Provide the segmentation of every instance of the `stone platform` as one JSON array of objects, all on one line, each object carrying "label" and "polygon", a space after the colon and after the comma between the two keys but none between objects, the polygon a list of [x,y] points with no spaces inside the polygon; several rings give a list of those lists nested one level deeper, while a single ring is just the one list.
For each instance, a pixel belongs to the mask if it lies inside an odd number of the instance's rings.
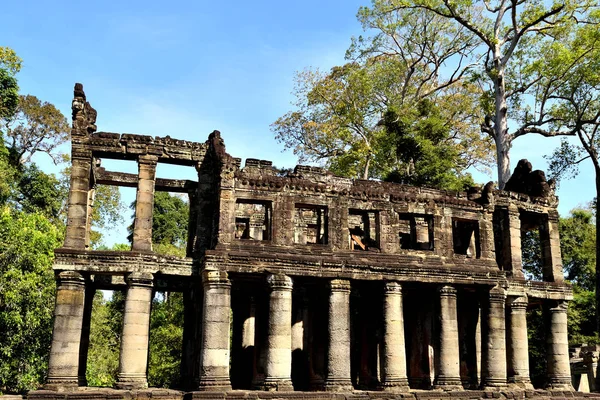
[{"label": "stone platform", "polygon": [[478,390],[453,391],[449,392],[438,390],[418,390],[402,393],[397,393],[378,391],[330,392],[305,392],[293,391],[287,392],[265,391],[206,391],[186,392],[164,389],[124,390],[87,388],[83,391],[62,392],[42,390],[32,391],[26,396],[27,400],[148,400],[152,399],[163,400],[268,400],[282,399],[311,400],[390,400],[394,399],[425,400],[457,399],[464,400],[493,399],[534,399],[538,400],[581,399],[600,399],[600,393],[587,393],[566,391],[532,390],[523,391],[515,390],[486,391]]}]

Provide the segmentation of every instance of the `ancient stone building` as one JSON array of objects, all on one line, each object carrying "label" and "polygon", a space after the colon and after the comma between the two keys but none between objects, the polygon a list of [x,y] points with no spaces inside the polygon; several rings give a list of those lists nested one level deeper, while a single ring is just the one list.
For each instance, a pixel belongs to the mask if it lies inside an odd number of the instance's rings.
[{"label": "ancient stone building", "polygon": [[[412,389],[444,389],[448,391],[472,389],[530,389],[526,309],[533,304],[542,304],[546,311],[547,370],[548,388],[572,391],[567,336],[567,303],[572,297],[571,287],[563,281],[558,229],[557,201],[547,181],[523,162],[506,191],[496,190],[490,183],[483,189],[460,193],[388,183],[341,178],[316,167],[298,166],[286,176],[279,175],[268,161],[249,159],[244,163],[228,154],[218,131],[211,133],[206,142],[197,143],[162,137],[96,132],[96,112],[87,102],[81,84],[77,84],[73,101],[72,168],[65,246],[56,250],[57,291],[54,330],[46,389],[64,391],[84,387],[92,298],[97,289],[126,290],[126,297],[117,389],[147,388],[148,333],[151,304],[154,290],[181,291],[185,299],[184,354],[181,364],[183,390],[191,391],[196,398],[225,398],[239,388],[264,397],[266,391],[314,391],[319,393],[376,390],[391,394]],[[132,251],[92,251],[89,247],[90,217],[97,184],[137,187]],[[189,241],[185,258],[160,256],[152,251],[153,198],[156,191],[188,193],[190,201]],[[529,229],[540,232],[544,281],[528,281],[522,271],[521,235]],[[157,163],[185,165],[197,169],[198,181],[156,179]],[[139,174],[109,172],[101,167],[101,159],[137,160]],[[222,394],[201,396],[204,391]]]}]

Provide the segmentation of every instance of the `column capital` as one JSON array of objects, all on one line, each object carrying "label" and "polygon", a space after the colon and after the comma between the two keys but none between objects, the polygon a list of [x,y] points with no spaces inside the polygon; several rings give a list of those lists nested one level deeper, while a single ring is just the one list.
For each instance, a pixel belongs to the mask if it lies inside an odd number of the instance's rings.
[{"label": "column capital", "polygon": [[126,276],[125,281],[129,287],[153,287],[153,274],[146,272],[133,272]]},{"label": "column capital", "polygon": [[500,303],[504,304],[506,300],[506,291],[501,288],[495,287],[490,290],[488,298],[490,303]]},{"label": "column capital", "polygon": [[204,270],[202,273],[202,282],[205,287],[230,287],[231,285],[229,278],[228,280],[228,275],[226,271],[216,270]]},{"label": "column capital", "polygon": [[84,161],[88,161],[91,163],[92,158],[92,154],[91,150],[86,149],[84,146],[78,145],[77,144],[72,146],[71,157],[72,162],[74,161],[72,160]]},{"label": "column capital", "polygon": [[552,313],[567,313],[568,309],[568,302],[566,301],[559,301],[561,300],[557,301],[553,304],[549,304],[548,310]]},{"label": "column capital", "polygon": [[156,166],[158,162],[158,156],[152,155],[140,155],[138,158],[138,163],[150,166]]},{"label": "column capital", "polygon": [[267,285],[271,290],[286,291],[291,291],[293,288],[293,283],[292,278],[286,275],[282,274],[269,274],[266,279]]},{"label": "column capital", "polygon": [[512,311],[524,311],[527,309],[528,303],[528,298],[525,294],[524,296],[512,297],[514,296],[509,296],[507,300],[507,303]]},{"label": "column capital", "polygon": [[61,271],[57,276],[57,282],[59,287],[64,288],[68,287],[76,290],[78,289],[83,290],[85,286],[85,279],[80,272],[73,271]]},{"label": "column capital", "polygon": [[444,285],[446,286],[441,286],[439,289],[440,296],[449,297],[456,297],[457,293],[457,291],[455,287],[448,285]]},{"label": "column capital", "polygon": [[351,285],[349,280],[341,279],[332,279],[329,284],[332,292],[350,292],[351,288]]},{"label": "column capital", "polygon": [[390,294],[402,294],[402,286],[399,282],[393,281],[386,281],[384,284],[384,292]]}]

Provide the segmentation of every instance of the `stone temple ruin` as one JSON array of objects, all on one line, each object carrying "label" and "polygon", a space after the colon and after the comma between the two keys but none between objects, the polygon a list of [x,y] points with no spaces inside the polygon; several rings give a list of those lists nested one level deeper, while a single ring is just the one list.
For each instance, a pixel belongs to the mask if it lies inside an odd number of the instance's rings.
[{"label": "stone temple ruin", "polygon": [[[341,178],[317,167],[299,166],[285,176],[276,173],[270,162],[248,158],[244,164],[228,154],[218,131],[211,133],[206,142],[197,143],[162,137],[96,132],[96,111],[88,104],[81,84],[76,84],[73,104],[72,167],[65,243],[55,254],[57,289],[53,339],[46,388],[28,393],[30,398],[112,398],[151,397],[219,399],[256,398],[345,398],[454,397],[463,398],[498,397],[496,393],[534,393],[530,382],[526,309],[542,303],[546,313],[547,373],[547,388],[564,393],[572,389],[567,334],[567,302],[572,299],[572,289],[563,279],[558,230],[557,200],[549,183],[524,161],[509,187],[512,191],[497,191],[491,183],[480,189],[459,193],[389,183]],[[147,390],[149,319],[154,289],[183,293],[185,308],[181,391]],[[87,389],[85,376],[92,298],[98,289],[126,290],[117,388],[100,392]],[[137,187],[132,249],[128,251],[92,251],[89,247],[90,217],[96,184]],[[154,191],[188,193],[190,201],[189,239],[186,258],[162,256],[152,252],[151,235]],[[544,281],[528,281],[522,272],[521,233],[535,229],[540,233]],[[155,179],[157,162],[190,166],[197,170],[198,181]],[[139,174],[113,173],[101,167],[100,159],[137,160]]]}]

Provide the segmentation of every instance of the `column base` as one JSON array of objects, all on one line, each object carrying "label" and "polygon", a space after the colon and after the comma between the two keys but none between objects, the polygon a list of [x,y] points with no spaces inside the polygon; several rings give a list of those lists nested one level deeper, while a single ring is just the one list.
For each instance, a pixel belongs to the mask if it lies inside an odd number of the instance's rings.
[{"label": "column base", "polygon": [[508,385],[505,381],[486,381],[482,383],[482,389],[486,391],[496,391],[500,390],[505,389],[509,386]]},{"label": "column base", "polygon": [[200,379],[198,387],[198,391],[228,391],[232,390],[229,376],[214,377],[210,377],[202,376]]},{"label": "column base", "polygon": [[264,391],[294,391],[291,379],[282,379],[265,377],[262,387]]},{"label": "column base", "polygon": [[330,392],[352,392],[354,388],[350,379],[338,378],[326,378],[324,385],[324,390]]},{"label": "column base", "polygon": [[132,374],[120,373],[117,377],[117,381],[115,384],[115,388],[124,390],[139,389],[143,389],[148,388],[147,378],[145,374]]},{"label": "column base", "polygon": [[399,378],[397,379],[389,380],[381,383],[380,387],[383,391],[390,392],[408,392],[410,389],[407,379]]},{"label": "column base", "polygon": [[508,379],[508,386],[511,388],[523,390],[533,390],[534,388],[531,382],[528,378],[520,378],[522,377],[517,378],[513,377]]},{"label": "column base", "polygon": [[48,390],[60,392],[68,392],[77,390],[79,386],[78,379],[69,377],[57,377],[53,378],[47,378],[47,380],[43,387],[44,390]]},{"label": "column base", "polygon": [[446,391],[451,391],[464,390],[460,377],[438,377],[434,382],[433,389],[440,389]]},{"label": "column base", "polygon": [[555,379],[557,380],[551,379],[550,382],[547,384],[546,389],[548,390],[571,391],[575,391],[572,385],[570,378],[568,379],[570,380],[562,379]]}]

